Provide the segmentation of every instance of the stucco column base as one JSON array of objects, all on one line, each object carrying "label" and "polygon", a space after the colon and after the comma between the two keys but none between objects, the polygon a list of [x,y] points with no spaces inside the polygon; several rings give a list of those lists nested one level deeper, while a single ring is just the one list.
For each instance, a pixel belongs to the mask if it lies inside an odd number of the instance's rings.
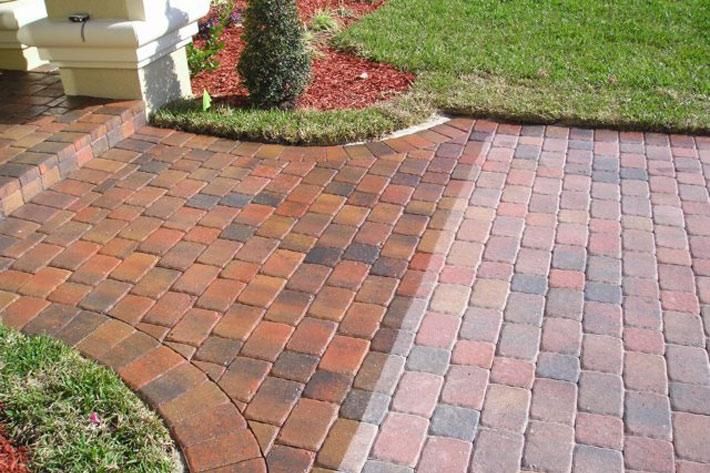
[{"label": "stucco column base", "polygon": [[18,39],[18,30],[25,25],[42,18],[46,17],[46,10],[43,0],[0,0],[0,69],[17,70],[31,70],[47,63],[40,56],[37,48],[25,45]]},{"label": "stucco column base", "polygon": [[39,52],[36,47],[29,47],[18,44],[17,48],[10,49],[0,48],[0,69],[29,71],[47,63],[40,57]]},{"label": "stucco column base", "polygon": [[185,46],[144,66],[133,69],[114,69],[70,67],[60,67],[59,72],[66,95],[79,95],[117,99],[140,99],[144,101],[148,110],[152,111],[169,102],[191,95],[190,76],[186,57]]},{"label": "stucco column base", "polygon": [[[147,114],[170,101],[191,95],[190,76],[187,62],[186,47],[198,31],[197,20],[209,12],[209,0],[130,0],[93,0],[78,4],[78,0],[46,1],[51,16],[23,27],[18,35],[22,41],[39,49],[40,55],[58,67],[66,94],[117,99],[139,99],[145,102]],[[79,6],[87,8],[91,18],[83,25],[68,21],[66,14]],[[127,18],[105,18],[104,7],[127,7]]]}]

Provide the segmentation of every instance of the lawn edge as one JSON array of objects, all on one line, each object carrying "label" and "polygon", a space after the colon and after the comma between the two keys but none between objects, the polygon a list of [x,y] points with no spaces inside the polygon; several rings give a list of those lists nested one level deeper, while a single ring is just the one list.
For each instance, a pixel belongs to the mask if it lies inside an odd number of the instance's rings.
[{"label": "lawn edge", "polygon": [[[153,113],[150,118],[150,122],[153,126],[200,134],[205,134],[228,139],[287,145],[318,146],[344,145],[361,142],[369,142],[381,140],[388,135],[425,122],[432,115],[439,114],[465,118],[494,120],[512,124],[527,125],[547,125],[627,131],[687,134],[701,136],[710,135],[710,123],[706,126],[681,126],[625,119],[607,120],[572,116],[560,117],[547,117],[541,112],[519,113],[470,105],[457,107],[437,107],[429,103],[422,106],[422,100],[410,92],[400,98],[362,109],[346,111],[353,114],[365,116],[369,113],[376,112],[384,113],[389,122],[376,131],[360,129],[343,121],[340,130],[334,134],[327,130],[320,132],[305,132],[294,138],[291,133],[269,122],[262,127],[255,127],[247,130],[236,127],[226,127],[223,121],[209,115],[203,115],[198,122],[188,113],[174,109],[169,106]],[[308,111],[308,118],[300,119],[304,129],[313,129],[327,117],[329,111]],[[398,105],[398,101],[412,99],[420,104],[413,110]],[[255,116],[261,111],[254,111]]]},{"label": "lawn edge", "polygon": [[[201,113],[200,105],[196,99],[186,99],[169,104],[151,114],[150,121],[154,126],[242,141],[251,141],[287,145],[318,146],[343,145],[381,140],[389,135],[426,122],[431,116],[436,114],[475,119],[486,119],[521,125],[548,125],[628,131],[689,134],[701,136],[710,135],[710,121],[703,119],[702,112],[710,107],[710,96],[689,97],[701,104],[700,110],[688,109],[683,117],[675,117],[667,107],[668,122],[661,118],[628,117],[613,110],[612,117],[604,118],[604,102],[600,97],[597,109],[557,110],[537,104],[520,111],[513,110],[516,103],[528,98],[536,99],[535,94],[550,95],[563,105],[568,97],[562,96],[556,97],[554,92],[543,88],[528,96],[519,92],[527,86],[523,83],[505,83],[505,78],[491,74],[487,79],[481,75],[467,74],[495,86],[497,81],[503,81],[504,91],[498,94],[492,93],[479,100],[455,99],[455,92],[468,89],[459,87],[467,80],[465,76],[453,77],[452,90],[436,90],[425,85],[434,73],[423,71],[408,71],[415,73],[416,77],[409,90],[389,100],[360,109],[286,111],[280,120],[263,119],[268,112],[262,110],[234,109],[248,126],[228,124],[216,113]],[[361,21],[377,13],[379,9],[370,13],[331,37],[329,43],[337,50],[370,60],[389,64],[398,69],[406,70],[395,64],[390,64],[373,54],[347,34]],[[372,115],[379,115],[379,121],[367,120]],[[484,87],[474,84],[471,90],[486,88]],[[595,96],[594,91],[585,91],[588,96]],[[496,102],[485,104],[485,99]],[[191,110],[184,109],[189,102]]]}]

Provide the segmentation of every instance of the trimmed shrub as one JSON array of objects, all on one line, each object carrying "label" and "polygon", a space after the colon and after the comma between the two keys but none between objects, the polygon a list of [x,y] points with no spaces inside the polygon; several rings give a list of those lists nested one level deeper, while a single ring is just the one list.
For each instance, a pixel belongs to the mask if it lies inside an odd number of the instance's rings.
[{"label": "trimmed shrub", "polygon": [[244,28],[243,39],[246,45],[237,68],[250,95],[250,99],[255,106],[262,108],[292,108],[307,86],[310,76],[310,59],[304,39],[304,29],[299,20],[295,0],[250,0],[244,16]]}]

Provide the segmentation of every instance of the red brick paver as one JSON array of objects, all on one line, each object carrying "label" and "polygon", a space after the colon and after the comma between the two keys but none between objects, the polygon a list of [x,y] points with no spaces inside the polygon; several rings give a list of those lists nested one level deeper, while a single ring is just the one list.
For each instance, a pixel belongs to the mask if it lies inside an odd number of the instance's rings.
[{"label": "red brick paver", "polygon": [[710,321],[710,207],[706,176],[710,150],[708,138],[547,127],[524,127],[460,118],[412,136],[343,148],[292,148],[233,142],[147,127],[0,222],[2,322],[30,333],[50,333],[112,367],[165,416],[193,471],[217,471],[476,472],[690,472],[710,469],[706,438],[710,433],[710,367],[707,349]]}]

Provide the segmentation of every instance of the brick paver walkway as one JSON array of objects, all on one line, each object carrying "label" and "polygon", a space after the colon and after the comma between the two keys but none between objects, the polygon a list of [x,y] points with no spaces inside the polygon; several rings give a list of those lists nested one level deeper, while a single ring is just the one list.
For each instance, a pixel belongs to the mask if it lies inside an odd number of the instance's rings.
[{"label": "brick paver walkway", "polygon": [[30,333],[52,333],[112,367],[160,411],[178,439],[193,471],[268,471],[427,472],[612,472],[631,471],[697,473],[710,471],[710,368],[707,349],[710,305],[710,205],[707,188],[710,139],[548,127],[523,127],[459,119],[406,138],[343,148],[296,148],[242,143],[146,128],[45,192],[0,224],[2,321]]}]

